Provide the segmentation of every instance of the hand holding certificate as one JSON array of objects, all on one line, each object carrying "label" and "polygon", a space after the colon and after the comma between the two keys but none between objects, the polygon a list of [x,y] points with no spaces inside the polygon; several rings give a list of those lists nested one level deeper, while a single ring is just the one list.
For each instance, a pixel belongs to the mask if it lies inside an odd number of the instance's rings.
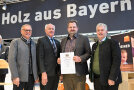
[{"label": "hand holding certificate", "polygon": [[61,65],[61,74],[75,74],[76,73],[75,66],[75,61],[73,60],[74,52],[68,52],[64,53],[60,53]]}]

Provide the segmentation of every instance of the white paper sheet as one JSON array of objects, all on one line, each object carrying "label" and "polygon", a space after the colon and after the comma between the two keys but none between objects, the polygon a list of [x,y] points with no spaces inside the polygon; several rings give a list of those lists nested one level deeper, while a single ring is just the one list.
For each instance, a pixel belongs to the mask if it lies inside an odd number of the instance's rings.
[{"label": "white paper sheet", "polygon": [[75,65],[75,61],[73,60],[74,52],[67,52],[65,53],[60,53],[61,65],[61,74],[76,74]]}]

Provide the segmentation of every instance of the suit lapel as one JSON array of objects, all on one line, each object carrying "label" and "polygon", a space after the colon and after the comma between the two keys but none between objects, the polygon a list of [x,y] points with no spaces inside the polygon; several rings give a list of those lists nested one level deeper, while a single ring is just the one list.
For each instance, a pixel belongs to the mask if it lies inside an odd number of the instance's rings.
[{"label": "suit lapel", "polygon": [[54,39],[56,45],[57,51],[58,49],[58,42]]},{"label": "suit lapel", "polygon": [[79,44],[79,34],[78,37],[76,39],[74,50],[75,53],[76,49]]},{"label": "suit lapel", "polygon": [[62,48],[62,52],[65,52],[66,42],[67,42],[67,38],[65,38],[65,40],[63,42]]}]

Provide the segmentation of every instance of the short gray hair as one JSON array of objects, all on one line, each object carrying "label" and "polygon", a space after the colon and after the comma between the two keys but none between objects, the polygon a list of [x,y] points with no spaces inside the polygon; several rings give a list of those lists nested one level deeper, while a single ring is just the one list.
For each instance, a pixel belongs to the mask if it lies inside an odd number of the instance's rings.
[{"label": "short gray hair", "polygon": [[45,30],[49,24],[50,26],[50,24],[54,26],[54,31],[55,29],[55,25],[51,23],[45,25]]},{"label": "short gray hair", "polygon": [[96,27],[96,31],[99,26],[103,26],[105,29],[106,31],[107,29],[107,25],[103,23],[98,23]]},{"label": "short gray hair", "polygon": [[24,28],[22,27],[29,26],[30,26],[32,30],[32,26],[29,24],[25,24],[21,26],[21,30]]}]

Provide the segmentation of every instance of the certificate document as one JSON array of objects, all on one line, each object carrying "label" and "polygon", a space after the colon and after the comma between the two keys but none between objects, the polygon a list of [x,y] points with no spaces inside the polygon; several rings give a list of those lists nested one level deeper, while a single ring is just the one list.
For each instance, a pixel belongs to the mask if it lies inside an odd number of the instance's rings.
[{"label": "certificate document", "polygon": [[64,53],[60,53],[61,67],[61,74],[76,74],[75,65],[75,61],[73,60],[74,52],[66,52]]}]

